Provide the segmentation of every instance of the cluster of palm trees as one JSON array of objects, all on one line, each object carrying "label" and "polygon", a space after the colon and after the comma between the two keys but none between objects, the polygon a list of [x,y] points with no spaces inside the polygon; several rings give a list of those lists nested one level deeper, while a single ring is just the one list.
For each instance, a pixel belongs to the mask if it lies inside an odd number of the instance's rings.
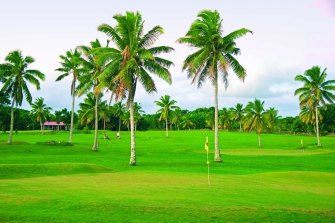
[{"label": "cluster of palm trees", "polygon": [[[109,107],[111,101],[115,98],[114,113],[119,119],[119,131],[121,127],[121,122],[131,130],[130,165],[136,165],[136,147],[135,136],[136,124],[142,112],[140,104],[135,102],[136,89],[141,86],[150,94],[157,90],[152,74],[171,84],[172,80],[169,68],[174,63],[160,55],[174,51],[173,47],[165,46],[155,46],[155,42],[163,32],[163,27],[155,26],[145,33],[144,28],[144,20],[139,12],[127,12],[123,15],[119,14],[113,16],[116,23],[114,27],[105,23],[98,26],[98,31],[105,33],[109,39],[105,45],[96,39],[86,46],[79,46],[60,56],[60,67],[55,70],[61,73],[55,81],[59,81],[68,76],[72,76],[71,89],[72,104],[69,143],[73,142],[73,135],[75,98],[86,94],[87,98],[80,105],[79,115],[82,124],[88,124],[94,122],[95,132],[92,150],[97,151],[99,147],[98,140],[98,120],[103,119],[105,123],[109,119],[111,111]],[[255,130],[259,136],[259,144],[261,147],[260,135],[263,130],[273,128],[277,113],[275,109],[264,110],[264,102],[257,99],[253,102],[249,102],[245,109],[239,103],[235,108],[218,110],[218,85],[220,77],[227,90],[229,72],[234,72],[242,82],[248,73],[235,57],[241,53],[235,40],[253,32],[245,28],[239,29],[223,36],[222,20],[218,11],[202,10],[184,36],[178,39],[178,43],[187,44],[196,51],[186,57],[182,68],[197,86],[201,87],[206,80],[210,81],[214,88],[214,114],[209,115],[208,125],[213,127],[215,131],[215,152],[214,161],[222,162],[219,146],[219,127],[228,129],[230,120],[238,121],[240,129]],[[13,113],[14,106],[20,106],[24,98],[32,104],[32,98],[27,83],[33,84],[39,90],[41,81],[45,76],[41,71],[28,69],[28,65],[35,61],[31,56],[23,57],[21,51],[12,51],[5,59],[6,63],[0,65],[0,81],[4,84],[0,92],[11,97],[11,123],[8,144],[12,143],[13,124],[14,120]],[[300,95],[300,103],[303,109],[309,109],[308,121],[315,120],[317,136],[319,116],[318,107],[327,101],[333,103],[335,97],[330,91],[334,91],[334,81],[325,81],[326,76],[325,69],[322,73],[318,67],[314,67],[303,74],[297,76],[296,80],[304,82],[304,87],[298,89],[295,93]],[[166,95],[161,97],[156,103],[159,107],[160,120],[165,120],[166,134],[168,138],[168,126],[174,124],[191,129],[194,125],[189,115],[182,116],[182,110],[176,106],[176,102]],[[42,98],[38,98],[34,103],[32,113],[41,124],[51,109],[45,105]],[[102,96],[106,92],[111,92],[110,103],[102,101]],[[125,106],[121,100],[126,100]],[[318,146],[320,144],[318,135]]]}]

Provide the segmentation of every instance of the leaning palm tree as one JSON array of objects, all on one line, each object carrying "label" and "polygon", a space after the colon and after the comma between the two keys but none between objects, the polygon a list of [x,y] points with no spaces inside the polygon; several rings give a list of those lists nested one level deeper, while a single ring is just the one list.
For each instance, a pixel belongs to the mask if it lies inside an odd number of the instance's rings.
[{"label": "leaning palm tree", "polygon": [[315,120],[317,140],[317,145],[321,146],[319,134],[319,114],[318,107],[321,105],[325,107],[327,103],[334,103],[335,99],[334,90],[335,92],[335,80],[326,80],[327,76],[326,67],[322,72],[320,66],[315,66],[310,69],[306,70],[303,75],[296,75],[295,80],[303,83],[304,85],[303,87],[299,88],[295,91],[295,95],[299,95],[300,107],[302,107],[305,105],[315,112]]},{"label": "leaning palm tree", "polygon": [[245,109],[246,113],[244,124],[244,128],[249,131],[254,130],[255,130],[258,135],[258,144],[260,148],[261,146],[261,134],[266,128],[267,121],[265,117],[264,101],[260,101],[260,100],[256,98],[254,102],[249,102],[246,107]]},{"label": "leaning palm tree", "polygon": [[242,120],[245,112],[242,104],[238,103],[237,102],[236,106],[231,108],[230,110],[232,119],[235,121],[239,123],[240,129],[239,131],[241,132],[242,130]]},{"label": "leaning palm tree", "polygon": [[61,55],[60,58],[62,61],[61,63],[60,61],[61,67],[55,70],[58,71],[62,73],[61,75],[57,77],[56,81],[59,81],[72,74],[71,92],[72,100],[71,122],[70,126],[70,130],[69,143],[72,143],[72,135],[74,123],[74,110],[76,90],[76,84],[78,77],[86,70],[83,68],[81,56],[80,52],[76,49],[73,53],[73,50],[67,51],[65,55]]},{"label": "leaning palm tree", "polygon": [[40,89],[40,84],[39,80],[45,80],[45,75],[37,70],[28,69],[29,65],[34,62],[33,58],[29,56],[24,57],[20,50],[10,52],[5,59],[6,63],[0,65],[0,72],[4,83],[0,91],[2,93],[10,96],[12,102],[11,105],[11,115],[10,132],[8,142],[8,144],[12,144],[12,137],[14,122],[14,105],[21,106],[24,98],[30,103],[32,102],[32,97],[29,89],[27,83],[33,84],[37,89]]},{"label": "leaning palm tree", "polygon": [[47,107],[46,103],[45,105],[44,102],[44,98],[40,97],[36,99],[35,99],[34,103],[30,106],[32,106],[32,111],[31,109],[30,113],[34,118],[35,116],[36,121],[40,123],[41,129],[41,133],[43,133],[43,121],[46,121],[50,116],[51,115],[50,112],[52,109],[51,107]]},{"label": "leaning palm tree", "polygon": [[156,105],[160,107],[160,109],[156,112],[160,114],[160,118],[159,119],[160,121],[165,120],[166,132],[166,137],[168,137],[168,119],[170,118],[171,114],[172,111],[176,108],[175,104],[178,103],[174,100],[171,100],[170,96],[168,95],[164,95],[166,96],[161,96],[160,101],[155,101]]},{"label": "leaning palm tree", "polygon": [[185,58],[183,70],[187,70],[188,77],[192,79],[192,83],[197,82],[197,86],[201,87],[205,80],[209,79],[214,86],[214,97],[215,113],[214,117],[215,121],[215,155],[214,160],[218,162],[222,162],[219,146],[218,127],[218,85],[219,79],[221,76],[227,89],[228,83],[227,77],[229,69],[232,69],[239,79],[243,80],[246,76],[246,71],[234,56],[238,55],[240,53],[240,49],[236,45],[235,40],[251,32],[250,30],[243,28],[235,31],[223,37],[222,24],[222,20],[218,11],[203,10],[199,13],[196,20],[192,24],[185,37],[180,38],[178,41],[181,43],[185,43],[198,50]]},{"label": "leaning palm tree", "polygon": [[174,63],[157,55],[173,51],[173,48],[166,46],[153,47],[153,45],[163,32],[163,28],[157,25],[144,34],[144,22],[140,13],[126,12],[126,15],[116,15],[113,17],[117,23],[115,27],[105,24],[100,25],[97,29],[108,35],[113,43],[115,44],[115,48],[110,48],[104,52],[103,56],[110,59],[110,63],[106,67],[105,71],[101,75],[101,79],[102,85],[106,87],[113,83],[117,82],[116,96],[121,95],[126,91],[127,93],[127,103],[130,113],[131,144],[130,161],[130,165],[136,165],[136,155],[134,111],[134,99],[138,82],[140,83],[148,93],[156,92],[156,86],[152,78],[149,73],[153,73],[170,84],[172,83],[171,74],[168,69]]}]

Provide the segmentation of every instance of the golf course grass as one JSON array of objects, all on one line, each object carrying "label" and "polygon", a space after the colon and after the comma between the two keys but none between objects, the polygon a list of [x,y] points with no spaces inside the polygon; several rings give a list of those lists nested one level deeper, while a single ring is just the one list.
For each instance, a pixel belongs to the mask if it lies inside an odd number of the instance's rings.
[{"label": "golf course grass", "polygon": [[[137,166],[129,166],[130,132],[121,132],[121,139],[117,141],[115,132],[107,131],[110,141],[103,139],[103,131],[99,133],[99,152],[91,152],[94,135],[77,132],[73,137],[74,145],[67,144],[68,132],[47,132],[43,135],[38,132],[20,132],[13,136],[14,145],[6,145],[8,134],[0,134],[0,222],[145,222],[335,222],[335,136],[320,137],[323,147],[316,147],[316,138],[312,136],[302,136],[267,134],[262,135],[263,148],[258,148],[257,134],[253,133],[238,133],[220,132],[220,146],[223,159],[222,163],[210,162],[210,174],[211,186],[207,182],[206,154],[204,149],[205,137],[209,136],[210,159],[213,160],[214,132],[205,131],[171,131],[167,139],[163,131],[136,132],[137,156]],[[301,139],[304,143],[304,149],[300,148]]]}]

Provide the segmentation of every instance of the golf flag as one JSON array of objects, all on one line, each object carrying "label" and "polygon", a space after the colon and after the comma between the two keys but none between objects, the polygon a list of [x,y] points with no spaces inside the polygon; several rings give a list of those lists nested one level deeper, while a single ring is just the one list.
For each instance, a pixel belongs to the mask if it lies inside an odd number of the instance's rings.
[{"label": "golf flag", "polygon": [[205,149],[207,152],[208,153],[209,152],[208,141],[208,137],[206,136]]}]

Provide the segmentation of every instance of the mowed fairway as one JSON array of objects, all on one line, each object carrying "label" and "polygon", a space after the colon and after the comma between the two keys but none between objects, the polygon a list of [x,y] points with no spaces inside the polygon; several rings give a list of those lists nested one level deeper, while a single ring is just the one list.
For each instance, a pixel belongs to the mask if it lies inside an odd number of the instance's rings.
[{"label": "mowed fairway", "polygon": [[[211,186],[207,184],[206,154],[204,149],[205,137],[209,136],[210,156],[213,160],[213,144],[214,134],[210,131],[172,131],[169,138],[165,138],[165,132],[159,131],[137,132],[136,139],[137,146],[138,166],[132,167],[128,166],[130,137],[128,132],[121,132],[121,140],[115,140],[116,133],[108,131],[111,141],[104,140],[100,131],[100,152],[91,152],[93,134],[74,133],[74,146],[46,144],[47,141],[68,141],[68,132],[42,134],[35,132],[20,132],[13,137],[15,143],[10,146],[5,143],[8,135],[0,134],[0,222],[335,222],[335,136],[321,137],[323,148],[316,148],[316,137],[304,136],[274,135],[268,134],[262,136],[263,148],[257,148],[257,135],[253,133],[234,133],[220,132],[220,146],[222,150],[223,163],[211,163]],[[305,149],[300,149],[300,139],[304,139]]]}]

